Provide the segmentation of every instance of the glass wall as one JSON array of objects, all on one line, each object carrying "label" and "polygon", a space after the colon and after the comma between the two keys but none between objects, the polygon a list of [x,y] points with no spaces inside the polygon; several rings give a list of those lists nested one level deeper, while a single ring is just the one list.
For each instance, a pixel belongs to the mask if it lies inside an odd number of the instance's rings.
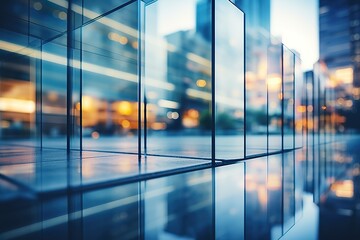
[{"label": "glass wall", "polygon": [[[323,141],[334,120],[328,99],[334,99],[324,77],[308,80],[303,87],[300,59],[277,39],[270,36],[265,26],[245,29],[246,16],[239,8],[242,3],[223,0],[214,2],[203,0],[189,0],[184,5],[175,0],[143,1],[110,1],[106,6],[98,1],[73,1],[70,7],[67,1],[23,1],[5,2],[1,12],[12,23],[0,25],[1,36],[0,97],[1,139],[7,143],[71,150],[98,151],[193,158],[208,160],[241,160],[247,157],[277,152],[302,146],[302,127],[307,126],[308,133],[314,129]],[[19,11],[24,8],[30,11]]]}]

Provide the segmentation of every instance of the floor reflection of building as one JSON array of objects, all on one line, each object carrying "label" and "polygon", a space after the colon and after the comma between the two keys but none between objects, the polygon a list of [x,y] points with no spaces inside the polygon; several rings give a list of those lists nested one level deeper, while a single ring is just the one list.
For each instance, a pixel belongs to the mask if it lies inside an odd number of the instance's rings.
[{"label": "floor reflection of building", "polygon": [[173,178],[173,184],[176,185],[176,189],[167,195],[167,214],[168,218],[164,230],[169,233],[179,237],[194,239],[212,239],[213,234],[212,230],[213,226],[212,219],[213,210],[211,202],[212,189],[211,186],[211,175],[205,174],[208,173],[207,171],[199,174],[178,176]]}]

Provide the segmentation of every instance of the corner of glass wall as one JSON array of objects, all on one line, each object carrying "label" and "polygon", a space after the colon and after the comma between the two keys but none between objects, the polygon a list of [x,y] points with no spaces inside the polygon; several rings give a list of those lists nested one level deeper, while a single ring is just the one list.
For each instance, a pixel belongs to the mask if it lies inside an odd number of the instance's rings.
[{"label": "corner of glass wall", "polygon": [[215,1],[215,27],[214,25],[215,33],[214,53],[215,69],[215,85],[213,91],[215,102],[215,107],[214,111],[215,117],[215,151],[215,158],[224,160],[233,159],[243,159],[245,154],[245,66],[245,17],[243,12],[235,5],[228,0]]},{"label": "corner of glass wall", "polygon": [[282,136],[283,132],[282,123],[282,116],[283,112],[282,103],[283,90],[282,81],[282,44],[280,40],[271,36],[270,41],[268,48],[267,87],[268,116],[267,120],[268,134],[268,153],[278,152],[282,150]]},{"label": "corner of glass wall", "polygon": [[[82,148],[85,150],[95,150],[115,152],[138,153],[138,89],[139,85],[138,68],[138,5],[137,1],[131,1],[124,6],[117,8],[110,12],[97,17],[92,21],[87,22],[81,29],[81,60],[80,64],[82,81],[81,88],[81,115],[82,135]],[[84,8],[84,13],[92,10]],[[103,4],[97,4],[96,6],[106,6]],[[90,4],[87,0],[85,3]]]}]

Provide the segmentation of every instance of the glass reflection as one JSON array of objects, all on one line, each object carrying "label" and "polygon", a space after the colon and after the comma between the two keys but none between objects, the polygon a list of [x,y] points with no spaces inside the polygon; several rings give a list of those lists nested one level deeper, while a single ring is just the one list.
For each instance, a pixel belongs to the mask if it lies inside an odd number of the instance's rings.
[{"label": "glass reflection", "polygon": [[268,50],[268,75],[267,80],[268,102],[268,152],[274,152],[282,150],[282,133],[283,135],[282,126],[282,96],[283,92],[282,87],[282,68],[281,64],[282,58],[282,45],[280,41],[272,37]]},{"label": "glass reflection", "polygon": [[246,210],[245,214],[245,239],[268,239],[270,234],[269,230],[270,230],[268,223],[268,202],[267,179],[267,158],[263,157],[252,160],[245,163],[245,206]]},{"label": "glass reflection", "polygon": [[215,26],[216,31],[215,36],[215,128],[215,157],[218,159],[239,159],[244,158],[244,79],[244,14],[234,5],[227,0],[220,0],[215,2],[216,13]]},{"label": "glass reflection", "polygon": [[294,107],[295,101],[294,97],[295,97],[294,87],[295,81],[294,83],[294,78],[295,62],[294,64],[295,55],[287,48],[283,44],[283,100],[282,98],[283,104],[283,144],[284,142],[283,149],[294,149],[294,136],[295,132],[294,119]]},{"label": "glass reflection", "polygon": [[213,234],[213,230],[214,226],[212,220],[213,213],[212,200],[212,180],[211,169],[201,171],[168,177],[167,179],[158,179],[145,182],[144,205],[144,209],[145,239],[168,239],[172,238],[177,239],[214,239]]},{"label": "glass reflection", "polygon": [[[137,92],[138,87],[137,66],[137,49],[138,45],[137,34],[137,3],[132,3],[123,8],[97,20],[83,27],[82,32],[82,60],[81,64],[83,84],[82,85],[82,95],[81,102],[76,103],[75,107],[82,111],[82,124],[83,148],[90,150],[108,150],[126,152],[137,152],[138,107]],[[103,20],[105,18],[126,27],[127,31],[122,29]]]},{"label": "glass reflection", "polygon": [[39,142],[37,141],[38,129],[36,122],[38,118],[36,113],[38,96],[36,94],[39,79],[38,70],[40,63],[41,54],[39,45],[40,41],[34,38],[28,49],[24,44],[28,45],[28,37],[24,35],[18,34],[0,28],[0,141],[3,143],[12,143],[30,146],[39,146]]},{"label": "glass reflection", "polygon": [[53,147],[66,149],[67,145],[66,137],[67,135],[67,98],[66,100],[67,92],[67,72],[66,59],[67,55],[66,46],[66,35],[63,36],[45,44],[42,47],[42,63],[41,80],[42,90],[41,94],[42,99],[41,104],[42,147]]},{"label": "glass reflection", "polygon": [[161,154],[182,156],[203,157],[210,158],[211,150],[211,63],[210,59],[211,47],[211,42],[207,34],[210,30],[210,13],[209,2],[192,0],[183,5],[174,0],[160,0],[145,6],[144,55],[143,71],[145,112],[146,116],[146,133],[145,146],[147,154]]},{"label": "glass reflection", "polygon": [[272,239],[279,239],[282,235],[282,222],[283,224],[282,209],[283,203],[282,199],[283,191],[282,168],[282,159],[281,155],[273,155],[268,157],[268,177],[267,181],[268,201],[268,215],[269,225],[271,228],[271,233]]},{"label": "glass reflection", "polygon": [[270,44],[269,39],[269,34],[264,33],[264,31],[259,31],[255,34],[252,30],[248,30],[249,32],[247,38],[247,60],[246,64],[247,68],[246,79],[246,152],[248,156],[256,154],[267,153],[268,115],[268,101],[266,85],[267,83],[267,79],[269,79],[268,83],[271,84],[271,88],[273,88],[274,75],[268,71],[271,69],[268,56],[268,49]]},{"label": "glass reflection", "polygon": [[215,202],[216,230],[215,229],[216,239],[244,239],[244,215],[245,201],[244,188],[245,190],[244,181],[244,164],[237,164],[233,166],[225,166],[215,169]]},{"label": "glass reflection", "polygon": [[295,174],[294,156],[294,152],[289,152],[291,153],[284,153],[283,156],[283,234],[289,230],[295,223],[295,179],[294,172]]}]

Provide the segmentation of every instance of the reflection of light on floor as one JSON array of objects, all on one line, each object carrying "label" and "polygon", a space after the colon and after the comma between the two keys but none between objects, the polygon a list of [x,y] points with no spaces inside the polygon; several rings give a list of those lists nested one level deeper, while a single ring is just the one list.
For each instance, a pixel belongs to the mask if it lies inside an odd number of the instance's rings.
[{"label": "reflection of light on floor", "polygon": [[343,181],[339,181],[334,183],[331,187],[331,191],[334,192],[337,197],[348,198],[352,198],[354,193],[354,188],[353,181],[351,180],[345,180]]}]

